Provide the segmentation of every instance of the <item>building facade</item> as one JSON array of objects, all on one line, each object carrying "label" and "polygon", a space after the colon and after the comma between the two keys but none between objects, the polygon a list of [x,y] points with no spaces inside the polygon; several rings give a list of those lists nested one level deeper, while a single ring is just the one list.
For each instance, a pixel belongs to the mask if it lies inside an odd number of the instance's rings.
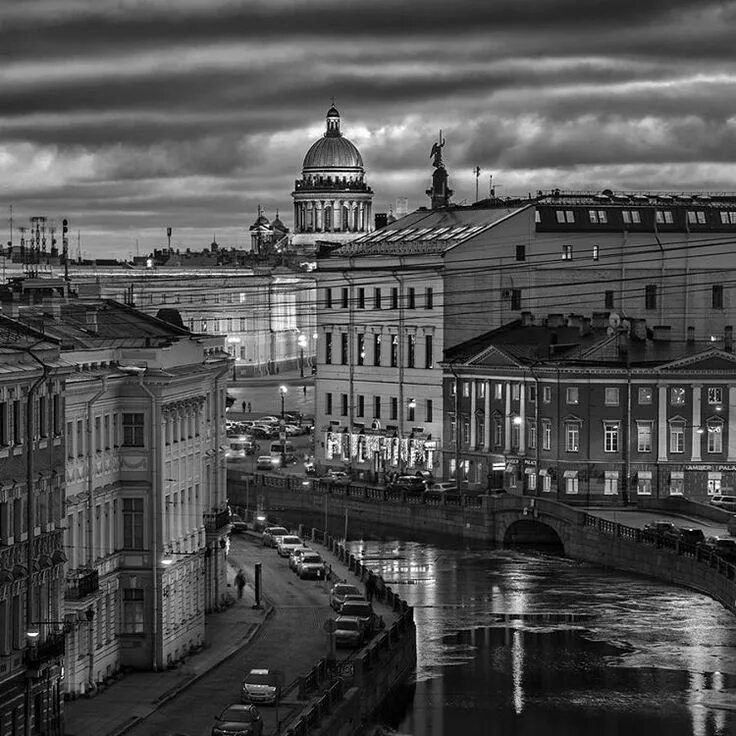
[{"label": "building facade", "polygon": [[[401,420],[417,397],[431,400],[431,421],[425,411],[417,425],[441,448],[448,447],[435,409],[443,400],[441,370],[427,369],[417,349],[431,332],[435,366],[449,348],[520,317],[522,311],[591,313],[601,311],[640,315],[652,326],[667,325],[673,339],[711,340],[722,347],[725,328],[733,322],[730,271],[736,267],[729,244],[736,229],[736,195],[542,192],[530,199],[490,199],[468,207],[452,205],[437,192],[434,179],[429,193],[434,209],[420,209],[372,233],[336,248],[323,248],[318,259],[317,321],[320,338],[316,395],[317,430],[323,432],[316,449],[319,463],[355,467],[355,458],[363,459],[360,436],[378,420],[387,440],[410,440],[413,425]],[[400,471],[424,468],[408,459],[417,459],[417,452],[386,450],[392,466]],[[382,351],[379,364],[370,351],[376,333],[382,342],[396,343],[396,356]],[[397,302],[381,298],[378,309],[372,296],[377,289],[383,295],[397,293]],[[433,448],[433,462],[436,473],[449,469]],[[431,288],[433,309],[427,309],[420,295]],[[385,403],[393,419],[390,430],[384,429]],[[446,186],[445,165],[436,168]]]},{"label": "building facade", "polygon": [[67,556],[64,607],[67,658],[64,690],[68,698],[90,692],[106,683],[123,667],[158,670],[175,663],[204,643],[205,613],[219,608],[226,590],[226,559],[229,524],[223,447],[226,385],[232,365],[220,338],[195,334],[111,300],[77,299],[65,282],[37,279],[33,294],[26,284],[12,284],[2,308],[24,324],[43,325],[43,334],[61,345],[61,360],[72,372],[65,383],[64,434],[65,545]]},{"label": "building facade", "polygon": [[644,319],[620,321],[619,315],[596,314],[593,319],[555,314],[536,322],[529,312],[522,319],[448,350],[445,363],[445,472],[471,487],[556,498],[569,503],[634,503],[638,497],[682,496],[702,503],[718,492],[730,492],[736,482],[736,384],[732,329],[720,336],[726,347],[713,347],[711,341],[677,340],[663,327],[648,328]]},{"label": "building facade", "polygon": [[70,371],[59,359],[59,346],[40,331],[13,320],[0,317],[0,345],[2,372],[0,379],[0,732],[10,734],[63,734],[63,706],[62,699],[66,629],[71,624],[66,620],[63,607],[64,579],[64,424],[63,419],[64,387]]}]

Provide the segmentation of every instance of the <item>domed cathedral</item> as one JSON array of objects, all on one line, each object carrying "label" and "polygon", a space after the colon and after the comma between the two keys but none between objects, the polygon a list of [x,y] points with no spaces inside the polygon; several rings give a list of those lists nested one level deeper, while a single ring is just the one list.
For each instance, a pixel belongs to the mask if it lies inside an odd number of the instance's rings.
[{"label": "domed cathedral", "polygon": [[327,112],[325,134],[310,147],[304,159],[301,179],[296,180],[292,195],[294,202],[294,245],[301,246],[312,245],[318,240],[333,241],[337,243],[346,242],[373,230],[372,189],[366,184],[363,160],[356,146],[341,133],[340,113],[333,105]]},{"label": "domed cathedral", "polygon": [[264,213],[262,207],[258,204],[258,216],[255,222],[249,228],[251,240],[251,251],[258,256],[266,256],[279,251],[288,246],[288,240],[289,230],[284,225],[280,219],[277,210],[275,219],[271,223]]}]

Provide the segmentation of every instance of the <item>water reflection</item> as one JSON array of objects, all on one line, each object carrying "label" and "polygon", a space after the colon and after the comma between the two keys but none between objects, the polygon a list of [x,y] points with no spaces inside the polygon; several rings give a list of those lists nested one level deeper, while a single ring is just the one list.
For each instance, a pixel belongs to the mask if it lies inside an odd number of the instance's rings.
[{"label": "water reflection", "polygon": [[501,550],[444,550],[425,545],[363,542],[360,550],[414,608],[418,631],[418,664],[414,696],[386,715],[387,722],[401,733],[437,736],[503,734],[588,735],[591,730],[638,736],[666,733],[670,736],[723,736],[736,733],[736,623],[725,609],[705,597],[643,578],[629,577],[568,560]]}]

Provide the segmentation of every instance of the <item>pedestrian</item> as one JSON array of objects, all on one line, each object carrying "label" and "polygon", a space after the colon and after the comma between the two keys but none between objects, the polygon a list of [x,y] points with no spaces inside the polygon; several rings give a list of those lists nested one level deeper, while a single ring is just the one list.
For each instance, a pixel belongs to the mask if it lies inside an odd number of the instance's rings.
[{"label": "pedestrian", "polygon": [[243,595],[243,590],[245,586],[246,581],[244,572],[241,567],[238,571],[235,577],[235,582],[238,592],[238,599],[242,599]]},{"label": "pedestrian", "polygon": [[242,413],[245,413],[246,411],[246,403],[244,399],[242,402]]},{"label": "pedestrian", "polygon": [[368,579],[366,581],[365,586],[366,594],[366,598],[370,603],[373,599],[374,595],[376,591],[376,582],[373,573],[369,573]]},{"label": "pedestrian", "polygon": [[252,409],[251,402],[248,402],[247,407],[247,408],[249,415],[252,411]]}]

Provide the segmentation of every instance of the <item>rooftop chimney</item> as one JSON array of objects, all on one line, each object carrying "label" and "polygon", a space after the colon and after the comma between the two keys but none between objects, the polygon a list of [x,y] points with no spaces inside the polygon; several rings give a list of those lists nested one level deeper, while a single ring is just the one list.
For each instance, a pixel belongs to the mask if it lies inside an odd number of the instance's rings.
[{"label": "rooftop chimney", "polygon": [[583,336],[587,335],[591,333],[591,319],[588,317],[582,317],[580,323],[580,335]]},{"label": "rooftop chimney", "polygon": [[557,328],[565,326],[565,321],[564,316],[560,313],[554,313],[547,316],[546,326],[550,328]]},{"label": "rooftop chimney", "polygon": [[520,315],[521,319],[521,326],[526,327],[534,325],[534,318],[532,312],[528,311],[522,311]]},{"label": "rooftop chimney", "polygon": [[569,314],[567,317],[567,323],[568,327],[573,327],[580,328],[582,321],[582,316],[575,314]]},{"label": "rooftop chimney", "polygon": [[724,349],[729,352],[733,352],[733,326],[725,326],[724,333]]},{"label": "rooftop chimney", "polygon": [[653,331],[653,340],[660,342],[669,342],[671,338],[671,326],[665,325],[656,325],[652,327]]}]

